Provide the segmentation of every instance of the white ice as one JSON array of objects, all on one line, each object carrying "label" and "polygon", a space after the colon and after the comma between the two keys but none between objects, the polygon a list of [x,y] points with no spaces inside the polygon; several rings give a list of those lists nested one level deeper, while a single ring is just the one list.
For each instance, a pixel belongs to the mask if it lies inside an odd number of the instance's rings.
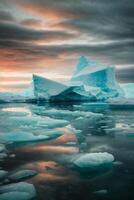
[{"label": "white ice", "polygon": [[101,168],[101,167],[105,167],[111,165],[114,160],[114,156],[112,154],[105,152],[101,153],[101,152],[97,153],[88,153],[81,155],[80,155],[75,159],[72,161],[74,165],[80,168],[91,170],[97,170]]},{"label": "white ice", "polygon": [[15,199],[24,200],[29,200],[35,197],[36,196],[36,192],[34,186],[32,184],[24,182],[19,182],[21,183],[16,183],[3,186],[0,187],[0,199],[3,200],[17,200]]}]

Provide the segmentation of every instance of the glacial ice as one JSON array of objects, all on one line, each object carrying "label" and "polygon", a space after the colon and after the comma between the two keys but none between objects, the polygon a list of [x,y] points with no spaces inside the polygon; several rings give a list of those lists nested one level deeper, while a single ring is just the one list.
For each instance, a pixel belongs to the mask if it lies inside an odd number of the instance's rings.
[{"label": "glacial ice", "polygon": [[29,200],[35,197],[36,196],[36,192],[34,186],[32,184],[24,182],[18,182],[20,183],[15,183],[3,186],[0,187],[0,199],[3,200],[17,200],[15,199],[24,200]]},{"label": "glacial ice", "polygon": [[94,171],[107,168],[111,167],[114,160],[114,156],[112,154],[105,152],[101,153],[101,152],[97,153],[88,153],[81,155],[77,156],[77,158],[72,160],[73,164],[77,167],[81,169],[90,171]]},{"label": "glacial ice", "polygon": [[[74,81],[81,81],[83,85],[86,85],[94,87],[100,88],[102,93],[101,96],[103,96],[104,99],[106,99],[110,97],[116,97],[121,95],[122,97],[123,93],[123,92],[119,85],[116,81],[115,74],[115,69],[114,67],[101,65],[97,63],[90,61],[86,61],[89,62],[89,66],[88,64],[82,69],[81,67],[81,70],[77,70],[77,73],[75,73],[71,80]],[[81,62],[81,66],[82,65],[81,58],[79,62],[80,63],[76,66],[78,67]]]},{"label": "glacial ice", "polygon": [[123,90],[125,94],[125,98],[133,98],[134,100],[134,83],[124,83],[126,84],[122,84],[120,85]]},{"label": "glacial ice", "polygon": [[67,88],[67,86],[61,83],[59,83],[55,81],[50,80],[46,78],[41,77],[36,75],[33,75],[34,91],[35,96],[37,99],[38,100],[42,100],[42,99],[47,101],[48,100],[49,100],[51,96],[53,96],[57,95],[63,91]]},{"label": "glacial ice", "polygon": [[31,88],[31,87],[22,92],[15,93],[15,92],[13,93],[9,92],[11,93],[7,92],[1,92],[0,95],[0,103],[8,103],[13,102],[17,103],[16,102],[18,103],[23,102],[21,103],[25,102],[23,103],[28,102],[35,102],[36,99],[35,96],[34,97],[31,90],[30,92]]},{"label": "glacial ice", "polygon": [[36,98],[41,100],[60,101],[60,100],[65,101],[103,101],[109,98],[117,97],[119,96],[123,96],[123,91],[120,87],[115,78],[115,68],[113,67],[101,65],[89,60],[82,56],[80,59],[76,69],[70,81],[69,81],[65,84],[64,84],[49,80],[45,78],[34,75],[33,77],[34,89]]},{"label": "glacial ice", "polygon": [[99,101],[103,102],[109,99],[120,97],[124,98],[133,98],[134,84],[132,83],[123,84],[119,84],[116,80],[115,73],[115,68],[112,66],[106,66],[87,59],[83,56],[80,58],[75,70],[71,79],[66,82],[62,83],[45,78],[37,75],[33,75],[32,82],[30,86],[27,89],[20,93],[0,93],[0,103],[9,102],[34,102],[39,100],[48,101],[95,101],[99,102]]}]

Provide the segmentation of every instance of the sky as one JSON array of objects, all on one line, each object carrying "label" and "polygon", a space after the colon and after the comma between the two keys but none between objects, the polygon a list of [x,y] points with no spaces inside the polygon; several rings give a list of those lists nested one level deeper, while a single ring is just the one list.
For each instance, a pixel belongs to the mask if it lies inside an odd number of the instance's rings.
[{"label": "sky", "polygon": [[31,80],[32,74],[37,74],[59,81],[69,79],[81,55],[86,56],[90,59],[108,65],[115,65],[116,69],[116,75],[119,82],[123,83],[130,82],[134,82],[134,4],[134,0],[53,0],[0,0],[0,91],[21,91],[27,87]]}]

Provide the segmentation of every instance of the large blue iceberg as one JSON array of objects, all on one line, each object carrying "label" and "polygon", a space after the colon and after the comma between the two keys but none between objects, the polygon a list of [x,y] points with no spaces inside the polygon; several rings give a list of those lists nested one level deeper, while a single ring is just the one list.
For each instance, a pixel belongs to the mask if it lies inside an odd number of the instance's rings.
[{"label": "large blue iceberg", "polygon": [[39,100],[60,101],[84,101],[82,100],[90,101],[107,100],[105,99],[116,97],[123,96],[123,91],[120,86],[117,82],[115,76],[115,69],[114,67],[110,67],[98,64],[93,61],[91,61],[87,60],[84,56],[80,57],[80,58],[71,80],[63,84],[64,83],[59,83],[45,78],[34,75],[33,76],[34,93],[36,98]]},{"label": "large blue iceberg", "polygon": [[21,93],[16,94],[8,93],[0,93],[0,102],[8,102],[15,101],[19,102],[36,101],[79,101],[106,101],[110,99],[126,99],[133,98],[134,85],[133,83],[123,84],[119,84],[116,80],[115,67],[111,66],[106,66],[87,59],[83,56],[81,56],[72,76],[71,79],[64,83],[62,83],[42,77],[37,75],[33,75],[32,82],[29,88],[25,90]]}]

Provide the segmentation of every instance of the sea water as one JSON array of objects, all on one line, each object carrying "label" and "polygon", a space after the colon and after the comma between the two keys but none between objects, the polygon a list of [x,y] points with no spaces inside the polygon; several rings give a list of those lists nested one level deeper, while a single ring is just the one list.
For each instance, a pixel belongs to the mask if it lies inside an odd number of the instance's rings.
[{"label": "sea water", "polygon": [[[21,180],[34,184],[37,194],[35,199],[44,200],[76,200],[80,199],[89,200],[96,200],[101,199],[105,200],[134,199],[134,116],[134,109],[113,109],[105,104],[84,104],[80,103],[76,104],[65,103],[49,104],[16,104],[0,104],[0,143],[4,143],[7,149],[7,156],[0,161],[0,167],[5,170],[11,173],[17,170],[34,170],[38,173],[34,176],[25,178]],[[74,158],[87,153],[98,153],[101,152],[106,152],[113,155],[115,160],[110,168],[106,170],[99,170],[87,171],[81,170],[71,163]],[[11,135],[8,141],[3,139],[2,140],[3,134]],[[22,140],[33,133],[35,140],[30,139]],[[40,135],[47,136],[46,138],[39,140],[35,139]],[[17,134],[22,134],[22,137],[17,140]],[[10,138],[15,138],[11,141],[10,143]],[[5,181],[3,185],[7,184]]]}]

